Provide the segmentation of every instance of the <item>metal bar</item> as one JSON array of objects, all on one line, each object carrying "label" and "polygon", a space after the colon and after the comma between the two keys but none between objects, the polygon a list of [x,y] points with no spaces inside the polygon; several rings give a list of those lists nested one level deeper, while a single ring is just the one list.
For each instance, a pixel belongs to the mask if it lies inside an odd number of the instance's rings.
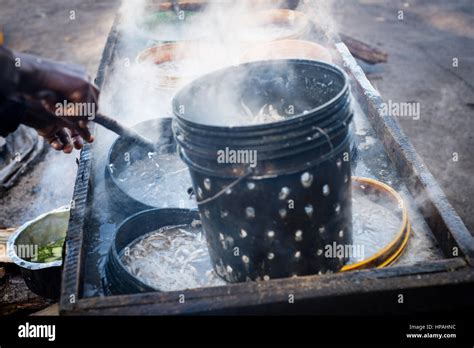
[{"label": "metal bar", "polygon": [[[242,283],[229,286],[162,293],[153,293],[116,296],[98,299],[92,298],[81,300],[75,312],[67,314],[134,314],[138,315],[149,314],[159,315],[168,314],[213,314],[231,313],[248,307],[249,313],[255,310],[264,312],[275,311],[274,305],[284,313],[319,313],[316,304],[344,297],[348,299],[361,295],[379,292],[392,292],[405,293],[410,290],[425,288],[436,285],[443,287],[448,286],[452,283],[474,285],[474,270],[465,268],[465,261],[458,258],[409,267],[400,267],[318,276],[299,277],[295,279],[279,279],[267,282],[256,282]],[[294,309],[288,299],[292,294],[296,301],[304,301],[309,307]],[[351,311],[336,301],[325,309],[329,311]],[[178,303],[180,294],[185,294],[185,303]],[[424,297],[422,292],[417,295],[417,299],[421,301]],[[379,300],[387,302],[387,296],[382,296]],[[396,304],[396,297],[391,300]],[[375,301],[371,306],[377,306]],[[381,311],[386,309],[381,307]]]},{"label": "metal bar", "polygon": [[[61,291],[60,306],[60,311],[72,310],[80,297],[81,287],[81,276],[83,260],[83,240],[84,242],[83,228],[90,194],[89,183],[92,166],[92,151],[91,144],[86,144],[81,152],[79,166],[71,205],[70,216],[65,244],[66,251],[63,265]],[[103,51],[95,82],[100,89],[105,81],[106,73],[110,65],[118,36],[118,32],[117,28],[119,21],[119,16],[117,15],[112,26]]]}]

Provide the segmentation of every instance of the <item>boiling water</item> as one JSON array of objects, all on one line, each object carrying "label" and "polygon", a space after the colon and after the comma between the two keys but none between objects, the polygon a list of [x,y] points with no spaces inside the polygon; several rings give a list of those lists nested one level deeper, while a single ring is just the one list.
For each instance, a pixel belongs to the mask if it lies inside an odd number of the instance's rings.
[{"label": "boiling water", "polygon": [[350,259],[349,263],[357,262],[372,256],[390,243],[394,238],[401,226],[402,221],[401,216],[401,212],[393,209],[396,203],[392,203],[392,208],[389,203],[380,200],[380,196],[373,194],[366,194],[356,190],[353,190],[352,208],[353,216],[352,220],[353,224],[353,246],[363,246],[363,256],[355,255]]},{"label": "boiling water", "polygon": [[[209,287],[227,284],[224,280],[218,277],[212,268],[207,245],[202,228],[195,225],[194,227],[188,226],[180,226],[154,231],[131,243],[126,252],[122,252],[121,257],[128,270],[144,282],[157,289],[165,291],[172,291],[190,288]],[[367,195],[354,189],[353,208],[353,245],[358,246],[362,245],[363,255],[354,253],[349,263],[354,263],[371,256],[390,243],[401,225],[401,217],[388,206],[382,205],[376,202],[380,197],[376,195]]]},{"label": "boiling water", "polygon": [[191,180],[187,166],[174,154],[162,154],[131,162],[122,172],[117,175],[117,179],[121,188],[128,194],[135,199],[148,205],[158,207],[168,207],[175,203],[174,207],[185,208],[192,208],[196,206],[195,202],[189,195],[188,190],[192,187]]},{"label": "boiling water", "polygon": [[149,285],[157,289],[165,291],[183,290],[183,289],[224,285],[225,281],[218,277],[212,268],[204,235],[201,228],[189,226],[178,226],[154,231],[131,243],[130,247],[124,249],[121,255],[122,260],[129,271]]}]

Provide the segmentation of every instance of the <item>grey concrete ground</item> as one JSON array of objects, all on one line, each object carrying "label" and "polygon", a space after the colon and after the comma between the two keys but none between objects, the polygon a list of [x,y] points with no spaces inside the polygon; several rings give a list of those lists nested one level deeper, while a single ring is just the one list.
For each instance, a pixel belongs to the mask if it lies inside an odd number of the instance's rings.
[{"label": "grey concrete ground", "polygon": [[[103,47],[120,2],[116,0],[74,0],[70,1],[52,0],[0,0],[0,24],[5,31],[8,47],[16,50],[40,55],[48,58],[83,65],[94,78],[100,59]],[[76,160],[79,156],[78,150],[69,155],[49,150],[43,160],[30,172],[23,176],[19,184],[10,190],[6,196],[0,198],[0,226],[16,226],[40,214],[69,203],[72,197],[77,166]],[[70,11],[74,11],[75,19],[71,20]]]},{"label": "grey concrete ground", "polygon": [[[470,230],[474,230],[473,198],[474,182],[471,176],[474,171],[473,151],[474,145],[473,131],[474,85],[473,73],[474,53],[474,4],[472,0],[409,0],[405,1],[391,0],[355,0],[351,1],[339,1],[333,14],[340,30],[371,44],[376,45],[389,53],[389,62],[372,80],[385,99],[395,102],[415,101],[420,103],[421,111],[420,120],[400,119],[402,127],[431,171],[438,180],[451,202]],[[119,3],[114,0],[72,0],[67,2],[58,0],[0,0],[0,25],[4,26],[11,48],[84,65],[91,74],[95,73],[106,37]],[[68,203],[72,195],[77,153],[68,156],[50,151],[44,160],[1,200],[0,226],[17,225],[43,212]],[[71,9],[76,11],[76,19],[72,22],[69,17]],[[453,67],[453,58],[458,58],[458,67]],[[403,11],[403,20],[399,19],[399,10]]]}]

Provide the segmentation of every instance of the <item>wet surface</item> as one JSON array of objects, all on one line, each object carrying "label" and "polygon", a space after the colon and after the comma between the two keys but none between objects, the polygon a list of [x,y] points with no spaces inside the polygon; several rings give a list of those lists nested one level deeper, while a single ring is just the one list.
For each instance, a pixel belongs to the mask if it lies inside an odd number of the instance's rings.
[{"label": "wet surface", "polygon": [[[413,204],[414,200],[386,155],[382,144],[376,137],[375,133],[359,106],[355,102],[354,129],[355,137],[358,150],[358,160],[353,175],[377,179],[393,187],[404,199],[408,203],[412,232],[408,246],[404,253],[395,264],[397,265],[409,265],[422,261],[441,259],[442,255],[424,219]],[[98,129],[102,143],[97,143],[94,149],[94,159],[93,168],[95,175],[93,200],[89,215],[86,222],[86,230],[89,232],[86,237],[86,250],[92,250],[86,254],[86,266],[87,272],[84,273],[84,297],[104,295],[101,283],[105,261],[116,227],[126,217],[111,209],[103,208],[114,204],[108,200],[103,177],[104,167],[106,162],[105,157],[109,147],[115,137],[106,134],[102,129]],[[390,217],[391,223],[382,223],[380,218],[369,219],[363,224],[355,223],[356,229],[354,236],[356,244],[360,242],[367,245],[364,256],[367,257],[376,251],[377,245],[381,248],[386,245],[386,242],[391,240],[396,232],[396,217],[392,216],[385,210],[386,217]],[[354,209],[354,214],[364,214],[364,207]],[[118,103],[113,107],[119,107]]]},{"label": "wet surface", "polygon": [[[228,284],[224,280],[218,277],[212,267],[208,247],[202,227],[200,223],[196,226],[172,226],[148,233],[131,242],[128,246],[119,252],[121,259],[128,271],[143,282],[160,291],[172,291],[204,287],[218,286]],[[390,201],[379,194],[371,193],[365,193],[362,189],[353,190],[353,242],[349,251],[349,264],[355,263],[371,257],[393,241],[402,227],[402,215],[396,201]]]},{"label": "wet surface", "polygon": [[177,202],[177,207],[182,208],[193,208],[197,205],[188,192],[192,187],[191,179],[186,165],[179,158],[176,154],[163,154],[159,155],[150,153],[148,157],[144,159],[133,161],[120,173],[116,177],[118,185],[129,195],[135,199],[150,206],[161,207],[168,207],[167,202]]},{"label": "wet surface", "polygon": [[[420,261],[440,259],[442,256],[430,231],[423,218],[414,206],[414,201],[392,163],[388,160],[382,144],[377,138],[374,131],[359,106],[355,103],[354,134],[358,150],[358,160],[353,175],[373,178],[388,184],[401,194],[409,206],[409,213],[413,231],[406,251],[398,261],[396,265],[410,265]],[[116,137],[98,127],[97,132],[97,141],[93,148],[93,169],[92,204],[86,219],[85,229],[87,233],[85,237],[85,269],[83,283],[83,295],[87,297],[104,295],[101,283],[106,256],[116,228],[121,221],[127,217],[115,209],[108,196],[104,181],[104,168],[106,164],[106,156],[111,144]],[[169,116],[172,94],[164,91],[145,89],[137,97],[137,93],[130,94],[130,71],[114,74],[113,79],[104,87],[102,98],[105,113],[116,115],[119,119],[131,125],[153,118]],[[369,220],[356,235],[360,240],[372,240],[372,245],[368,242],[367,253],[376,252],[375,244],[380,247],[393,237],[395,229],[391,223],[378,227],[380,220]],[[122,36],[118,43],[114,64],[121,64],[123,60],[134,56],[151,43],[144,39]],[[391,216],[391,220],[395,225],[395,218]],[[136,105],[141,105],[138,113]]]},{"label": "wet surface", "polygon": [[355,110],[354,121],[355,135],[358,151],[358,159],[356,168],[353,174],[357,176],[372,178],[387,184],[397,191],[408,206],[408,213],[412,228],[412,232],[410,238],[409,243],[405,251],[396,263],[398,265],[409,265],[417,262],[442,258],[442,254],[436,245],[437,243],[432,234],[423,217],[414,204],[415,200],[408,190],[406,186],[393,165],[387,156],[382,143],[376,136],[375,132],[358,104],[354,102]]}]

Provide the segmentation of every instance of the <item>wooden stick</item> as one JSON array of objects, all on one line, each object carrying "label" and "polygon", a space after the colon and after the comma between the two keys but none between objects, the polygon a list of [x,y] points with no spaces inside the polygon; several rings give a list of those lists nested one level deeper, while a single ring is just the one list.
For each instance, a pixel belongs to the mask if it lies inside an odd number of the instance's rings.
[{"label": "wooden stick", "polygon": [[344,34],[340,34],[340,37],[343,42],[348,48],[352,55],[360,59],[372,64],[380,63],[384,63],[388,61],[388,54],[361,41]]},{"label": "wooden stick", "polygon": [[133,129],[122,124],[114,119],[99,113],[95,117],[93,121],[99,124],[121,136],[132,140],[138,145],[143,147],[152,152],[156,152],[157,148],[156,144],[149,139],[143,136],[138,133]]}]

